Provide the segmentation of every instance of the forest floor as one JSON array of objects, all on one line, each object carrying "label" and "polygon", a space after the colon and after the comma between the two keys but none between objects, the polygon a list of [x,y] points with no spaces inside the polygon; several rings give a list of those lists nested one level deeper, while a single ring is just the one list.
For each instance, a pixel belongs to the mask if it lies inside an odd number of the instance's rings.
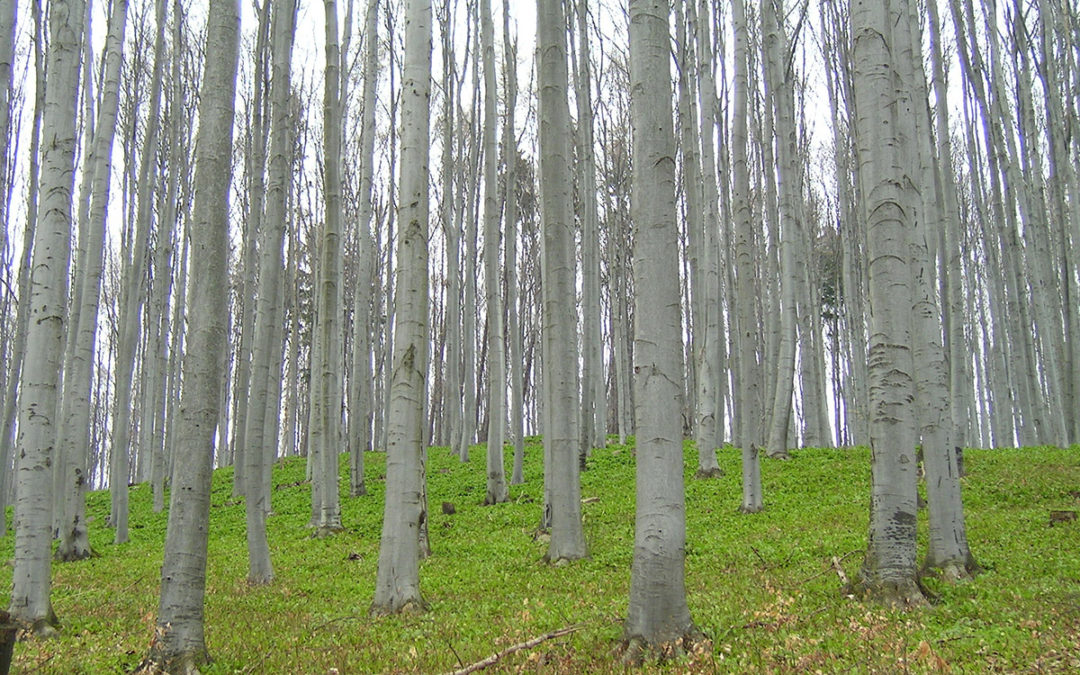
[{"label": "forest floor", "polygon": [[[966,455],[965,501],[970,545],[984,571],[972,581],[953,586],[929,580],[932,606],[907,612],[889,610],[841,593],[841,574],[856,578],[866,544],[869,481],[868,450],[795,450],[790,461],[762,461],[766,511],[740,516],[740,454],[729,447],[720,453],[723,478],[694,480],[695,452],[686,447],[688,535],[686,579],[690,611],[708,640],[689,653],[664,662],[648,661],[644,669],[671,672],[1080,672],[1080,521],[1051,523],[1051,511],[1080,511],[1080,449],[970,450]],[[484,447],[473,447],[471,462],[463,464],[441,447],[429,452],[430,536],[434,554],[421,565],[421,585],[430,609],[423,614],[372,619],[368,617],[376,572],[384,487],[384,455],[366,453],[368,497],[342,498],[344,533],[316,540],[306,527],[310,514],[310,487],[304,480],[304,459],[281,461],[274,469],[273,514],[267,522],[277,581],[266,587],[248,587],[243,502],[231,499],[231,468],[214,473],[206,609],[207,642],[214,661],[207,673],[435,673],[453,671],[525,641],[568,626],[578,630],[505,657],[484,672],[622,672],[613,652],[627,607],[634,520],[634,465],[632,449],[614,444],[593,452],[582,478],[583,513],[590,558],[562,568],[544,565],[545,542],[536,533],[542,498],[541,447],[530,438],[525,485],[511,487],[510,503],[484,507]],[[116,547],[107,525],[108,493],[90,493],[91,541],[98,555],[86,561],[54,565],[53,605],[62,623],[62,637],[48,641],[24,641],[16,645],[14,673],[130,673],[144,657],[153,638],[166,515],[152,513],[150,489],[145,484],[131,489],[131,542]],[[10,589],[11,566],[0,566],[0,588]],[[1,542],[0,555],[11,560],[11,533]],[[921,551],[925,549],[925,513],[921,514]],[[456,513],[444,515],[442,502],[453,503]]]}]

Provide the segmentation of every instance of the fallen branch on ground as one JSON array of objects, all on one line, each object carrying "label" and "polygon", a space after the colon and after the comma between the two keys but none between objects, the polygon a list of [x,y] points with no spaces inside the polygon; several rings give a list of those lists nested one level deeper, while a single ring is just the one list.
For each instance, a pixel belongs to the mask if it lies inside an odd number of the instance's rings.
[{"label": "fallen branch on ground", "polygon": [[483,669],[496,663],[503,658],[518,651],[532,648],[548,640],[568,635],[579,630],[583,627],[578,625],[559,629],[512,646],[488,657],[453,672],[452,675],[466,675]]},{"label": "fallen branch on ground", "polygon": [[840,563],[840,559],[834,555],[831,560],[833,569],[835,570],[842,584],[846,587],[850,584],[849,580]]}]

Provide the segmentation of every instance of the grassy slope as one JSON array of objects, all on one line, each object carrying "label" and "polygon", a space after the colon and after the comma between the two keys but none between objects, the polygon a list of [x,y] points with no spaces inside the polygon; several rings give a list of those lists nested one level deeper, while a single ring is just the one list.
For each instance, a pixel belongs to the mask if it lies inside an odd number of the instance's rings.
[{"label": "grassy slope", "polygon": [[[668,667],[676,670],[872,672],[932,671],[947,664],[964,671],[1041,669],[1062,672],[1080,669],[1080,521],[1049,527],[1048,509],[1080,509],[1080,454],[1075,450],[969,451],[964,485],[970,537],[975,554],[987,571],[970,584],[937,588],[941,602],[930,609],[897,614],[844,597],[830,560],[837,555],[850,576],[857,574],[867,526],[869,459],[867,451],[806,450],[795,453],[791,462],[763,462],[767,511],[750,517],[736,513],[740,498],[738,455],[729,449],[719,458],[727,476],[713,481],[692,480],[693,454],[687,451],[688,552],[687,581],[691,613],[713,643]],[[432,610],[420,616],[367,619],[374,583],[384,486],[382,455],[367,454],[369,497],[342,500],[346,532],[326,540],[311,539],[305,528],[311,503],[302,460],[288,461],[275,468],[270,538],[277,580],[271,587],[247,588],[243,504],[230,500],[231,469],[215,473],[207,602],[207,635],[216,673],[434,672],[446,671],[565,625],[582,624],[581,631],[507,658],[490,671],[592,672],[618,670],[610,654],[626,607],[633,536],[634,461],[629,450],[615,445],[595,452],[582,478],[585,524],[592,558],[561,569],[540,563],[545,544],[533,538],[542,493],[539,445],[529,444],[526,485],[511,488],[512,503],[485,508],[482,451],[466,466],[436,447],[429,457],[430,527],[435,555],[421,565],[422,587]],[[152,637],[166,516],[152,513],[147,485],[132,489],[131,543],[115,547],[104,523],[109,508],[107,493],[90,494],[92,541],[100,556],[89,561],[54,566],[53,602],[64,627],[62,639],[18,644],[15,667],[25,672],[129,672],[144,656]],[[0,588],[10,588],[11,565],[0,567]],[[441,502],[453,502],[458,513],[444,516]],[[0,555],[11,559],[11,536],[6,537]]]}]

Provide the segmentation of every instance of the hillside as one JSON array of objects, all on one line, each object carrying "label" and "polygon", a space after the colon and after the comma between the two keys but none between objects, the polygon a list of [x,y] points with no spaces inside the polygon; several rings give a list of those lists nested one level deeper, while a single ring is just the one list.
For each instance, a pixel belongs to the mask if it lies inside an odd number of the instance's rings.
[{"label": "hillside", "polygon": [[[939,600],[933,608],[907,613],[888,612],[843,596],[834,558],[849,577],[857,574],[866,537],[870,454],[865,450],[803,450],[788,462],[764,461],[765,513],[739,516],[739,453],[730,449],[720,454],[725,477],[709,481],[693,480],[694,458],[687,448],[687,584],[691,613],[713,643],[675,663],[675,670],[873,672],[954,670],[1067,672],[1080,668],[1080,521],[1050,524],[1050,510],[1080,510],[1080,456],[1075,449],[971,450],[964,487],[971,547],[986,571],[970,583],[953,587],[930,583]],[[535,536],[542,496],[541,447],[530,438],[525,485],[511,487],[511,503],[485,508],[483,453],[464,465],[441,447],[429,452],[430,532],[434,555],[420,567],[429,613],[369,620],[382,511],[383,455],[367,454],[369,496],[341,501],[346,532],[330,539],[312,539],[306,527],[311,504],[302,458],[276,465],[269,533],[277,581],[270,587],[247,587],[243,504],[231,499],[231,468],[215,472],[206,619],[213,673],[443,672],[474,662],[510,646],[566,626],[580,626],[577,632],[511,655],[486,672],[621,672],[610,655],[626,608],[633,537],[633,451],[617,445],[595,451],[582,475],[585,525],[591,558],[556,569],[539,562],[545,546]],[[76,673],[130,672],[145,655],[152,637],[166,516],[153,513],[147,485],[131,490],[131,542],[116,547],[104,522],[110,508],[106,492],[89,495],[92,540],[98,558],[54,566],[53,602],[64,632],[60,640],[17,644],[15,672]],[[0,567],[0,587],[10,590],[11,566]],[[11,560],[11,534],[3,540],[2,556]],[[452,502],[457,513],[443,514],[442,502]]]}]

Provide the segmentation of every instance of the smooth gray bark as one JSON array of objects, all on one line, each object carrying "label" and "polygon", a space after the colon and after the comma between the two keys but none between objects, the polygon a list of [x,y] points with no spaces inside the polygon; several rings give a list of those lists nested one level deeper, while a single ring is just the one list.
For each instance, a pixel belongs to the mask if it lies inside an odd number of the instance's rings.
[{"label": "smooth gray bark", "polygon": [[867,0],[853,0],[851,17],[854,46],[854,83],[858,160],[869,265],[870,321],[869,359],[871,410],[872,485],[868,547],[860,578],[861,591],[868,597],[892,605],[920,604],[925,602],[916,580],[916,439],[914,367],[912,353],[912,285],[909,250],[918,195],[911,189],[912,161],[908,151],[913,139],[905,138],[903,115],[912,115],[911,82],[905,79],[899,50],[906,39],[895,26],[907,10],[907,0],[896,0],[888,6]]},{"label": "smooth gray bark", "polygon": [[13,619],[29,626],[38,635],[51,635],[59,625],[51,605],[52,480],[60,367],[64,345],[66,280],[70,263],[76,103],[78,90],[79,47],[86,3],[76,0],[51,4],[49,17],[48,82],[45,94],[40,183],[41,221],[35,230],[29,290],[29,322],[25,360],[20,380],[14,524],[15,528],[13,584],[9,609]]},{"label": "smooth gray bark", "polygon": [[637,660],[642,650],[695,638],[698,633],[688,610],[685,587],[685,508],[681,414],[683,390],[682,342],[678,279],[670,272],[678,266],[678,256],[675,198],[675,144],[672,117],[672,94],[669,70],[669,31],[668,4],[648,0],[630,0],[630,61],[634,159],[633,167],[632,217],[637,231],[634,245],[635,315],[634,379],[637,427],[637,466],[635,536],[628,614],[622,637],[629,644],[624,659]]},{"label": "smooth gray bark", "polygon": [[517,81],[517,41],[511,37],[509,0],[503,0],[503,22],[505,97],[503,144],[506,192],[504,212],[506,237],[504,266],[506,282],[506,307],[508,343],[508,362],[510,385],[510,434],[514,449],[513,466],[510,483],[516,485],[523,483],[524,443],[524,388],[522,356],[523,347],[521,329],[523,312],[519,297],[517,252],[518,248],[518,151],[516,131]]},{"label": "smooth gray bark", "polygon": [[[0,369],[0,390],[5,398],[0,403],[0,496],[0,537],[7,532],[6,508],[9,501],[9,486],[13,456],[10,439],[14,420],[14,401],[23,354],[20,348],[20,337],[24,349],[25,341],[24,323],[16,320],[14,324],[0,329],[0,356],[8,366]],[[0,4],[0,139],[8,150],[0,160],[3,164],[0,168],[0,222],[9,223],[14,184],[9,166],[16,147],[11,141],[14,88],[13,68],[17,9],[15,0],[3,0]],[[8,294],[2,304],[4,315],[25,316],[26,295],[20,287],[17,299]],[[4,227],[0,239],[0,255],[8,257],[10,245],[8,228]],[[13,287],[14,269],[10,268],[6,280]],[[40,124],[35,112],[33,128],[35,135]],[[19,267],[19,277],[24,267],[28,269],[28,262]],[[10,394],[11,399],[10,414],[7,401]],[[36,182],[36,174],[31,177],[31,182]],[[28,252],[30,246],[23,245]],[[32,236],[23,240],[29,242]]]},{"label": "smooth gray bark", "polygon": [[[688,377],[690,388],[688,405],[692,407],[693,431],[698,451],[698,477],[708,477],[720,474],[715,455],[716,424],[712,350],[710,339],[713,335],[707,325],[715,310],[709,305],[716,300],[706,287],[707,269],[710,258],[703,225],[704,217],[699,132],[695,95],[698,70],[695,51],[686,27],[687,17],[683,2],[676,6],[676,42],[678,46],[678,126],[682,160],[685,205],[686,259],[684,263],[689,265],[689,283],[690,299],[687,305],[690,309],[691,338],[689,342]],[[692,18],[694,6],[691,2],[689,8]]]},{"label": "smooth gray bark", "polygon": [[371,351],[372,334],[371,315],[372,297],[374,286],[373,268],[374,244],[371,234],[373,215],[373,189],[376,91],[378,80],[378,0],[369,0],[365,18],[364,47],[364,83],[362,95],[361,128],[360,208],[357,229],[359,256],[353,318],[353,380],[350,395],[349,442],[351,458],[350,467],[350,496],[366,495],[363,458],[365,451],[371,449],[373,398]]},{"label": "smooth gray bark", "polygon": [[718,476],[721,472],[715,455],[724,430],[724,405],[721,381],[727,377],[722,371],[722,359],[725,349],[721,332],[723,306],[719,269],[719,235],[720,221],[715,136],[716,83],[713,73],[713,58],[711,13],[708,0],[702,0],[696,23],[696,39],[697,53],[695,74],[699,83],[700,158],[702,193],[701,235],[700,324],[695,331],[700,341],[696,348],[697,404],[698,477]]},{"label": "smooth gray bark", "polygon": [[977,567],[968,545],[961,494],[954,421],[948,359],[943,337],[945,332],[936,294],[936,256],[932,254],[941,238],[944,216],[936,189],[933,152],[930,137],[929,99],[922,63],[922,36],[917,15],[900,16],[897,36],[904,75],[913,85],[913,115],[903,118],[909,126],[908,137],[916,139],[921,168],[916,183],[922,194],[922,203],[916,210],[916,225],[911,238],[911,273],[913,281],[913,349],[917,410],[929,508],[929,544],[924,568],[939,571],[949,580],[967,578]]},{"label": "smooth gray bark", "polygon": [[770,103],[774,117],[776,141],[776,178],[779,201],[779,250],[780,264],[779,293],[780,328],[777,360],[773,364],[772,375],[775,379],[766,452],[771,457],[786,458],[792,441],[788,436],[792,419],[797,340],[798,290],[805,282],[803,252],[803,221],[797,205],[801,197],[801,168],[798,164],[793,74],[790,58],[790,45],[782,23],[785,11],[782,0],[765,0],[762,11],[765,69]]},{"label": "smooth gray bark", "polygon": [[326,64],[324,102],[324,178],[325,220],[322,227],[319,257],[316,318],[313,335],[309,446],[318,463],[314,477],[321,482],[320,489],[312,492],[320,497],[318,504],[313,505],[317,533],[321,536],[341,531],[338,459],[340,454],[342,393],[341,377],[343,354],[339,280],[341,273],[341,257],[342,179],[341,175],[342,117],[339,32],[336,0],[325,0],[324,5],[326,49]]},{"label": "smooth gray bark", "polygon": [[148,660],[171,672],[192,673],[209,661],[203,623],[209,520],[210,483],[213,465],[215,428],[218,422],[226,343],[228,224],[236,70],[238,59],[239,10],[236,0],[211,0],[209,4],[206,61],[199,103],[200,124],[195,148],[194,207],[190,233],[192,248],[188,308],[188,347],[183,362],[183,389],[180,418],[177,422],[177,460],[170,502],[155,639]]},{"label": "smooth gray bark", "polygon": [[[461,372],[463,413],[460,438],[456,449],[461,461],[468,462],[470,446],[476,439],[478,410],[476,353],[477,349],[477,271],[478,261],[477,236],[479,177],[482,145],[474,140],[481,134],[478,128],[481,88],[478,63],[480,59],[473,59],[472,82],[473,97],[469,136],[460,140],[470,143],[467,165],[462,169],[465,177],[464,192],[464,218],[460,229],[463,233],[464,256],[461,274],[462,278],[462,303],[460,309],[462,321],[461,351],[462,357],[462,368]],[[464,122],[467,113],[463,110],[459,116]],[[474,40],[478,43],[480,38],[474,35]]]},{"label": "smooth gray bark", "polygon": [[[60,409],[59,458],[58,470],[62,473],[62,510],[60,524],[60,543],[56,553],[57,560],[66,561],[83,559],[91,555],[85,509],[85,493],[89,486],[85,471],[89,456],[90,404],[102,278],[106,215],[111,177],[113,143],[119,102],[119,83],[128,5],[126,0],[114,2],[105,46],[104,81],[89,166],[92,174],[89,219],[83,229],[89,235],[83,243],[84,258],[79,261],[79,291],[76,295],[81,304],[77,324],[73,321],[69,329],[76,331],[73,348],[66,358],[64,394]],[[155,59],[155,92],[160,92],[160,67],[156,61],[163,58],[163,31],[159,28]],[[164,26],[164,2],[158,2],[158,21]]]},{"label": "smooth gray bark", "polygon": [[551,564],[583,558],[586,551],[581,515],[579,465],[580,434],[578,428],[581,416],[578,389],[578,334],[574,303],[566,300],[575,296],[574,222],[571,212],[571,166],[566,25],[564,9],[560,0],[538,0],[538,33],[540,193],[543,314],[542,339],[543,430],[545,454],[545,522],[550,523],[551,537],[546,558]]},{"label": "smooth gray bark", "polygon": [[451,449],[459,454],[462,421],[461,382],[461,344],[462,322],[461,318],[460,229],[455,219],[455,168],[455,96],[456,86],[453,26],[453,0],[444,0],[439,10],[439,18],[443,59],[442,86],[443,92],[441,181],[443,197],[440,206],[440,218],[445,241],[447,287],[446,292],[446,360],[444,410]]},{"label": "smooth gray bark", "polygon": [[291,74],[291,54],[295,29],[296,2],[287,0],[272,7],[271,32],[272,53],[270,154],[264,223],[260,238],[259,268],[250,389],[243,450],[247,541],[249,558],[248,582],[254,584],[270,583],[274,577],[266,534],[266,515],[271,507],[264,485],[269,479],[270,463],[276,455],[278,439],[269,416],[278,414],[280,399],[274,396],[271,380],[281,377],[281,370],[275,366],[280,354],[281,344],[278,334],[282,320],[281,274],[284,266],[283,241],[286,230],[287,185],[292,143],[290,102]]},{"label": "smooth gray bark", "polygon": [[762,342],[755,300],[755,254],[753,225],[751,215],[748,156],[747,110],[749,97],[748,74],[748,29],[746,21],[744,0],[732,0],[732,14],[735,42],[734,46],[735,62],[734,69],[735,83],[731,157],[734,176],[732,196],[736,235],[735,249],[736,277],[736,343],[739,379],[736,383],[735,427],[736,443],[741,449],[742,477],[742,511],[749,514],[763,509],[763,496],[758,448],[763,444],[761,384],[761,371],[758,361],[757,348]]},{"label": "smooth gray bark", "polygon": [[398,204],[398,218],[402,228],[398,246],[397,289],[392,376],[387,425],[387,489],[374,600],[370,611],[376,615],[423,610],[426,606],[419,589],[419,562],[422,554],[421,535],[427,516],[425,488],[424,406],[428,366],[429,281],[428,276],[428,201],[432,27],[430,0],[408,0],[406,19],[402,90],[400,198]]},{"label": "smooth gray bark", "polygon": [[259,10],[255,44],[255,70],[251,103],[251,127],[247,132],[245,162],[250,193],[241,260],[243,269],[239,343],[237,348],[233,447],[231,454],[234,468],[233,479],[233,497],[245,495],[245,451],[247,447],[247,418],[251,409],[249,394],[252,390],[251,376],[253,345],[256,315],[257,275],[259,264],[258,241],[261,234],[266,193],[265,176],[267,145],[267,126],[265,122],[268,49],[271,18],[271,2],[264,0]]},{"label": "smooth gray bark", "polygon": [[[145,270],[149,256],[150,231],[155,218],[154,211],[155,195],[150,181],[155,174],[160,132],[160,115],[151,114],[139,159],[134,237],[128,240],[131,251],[124,268],[119,311],[119,331],[116,360],[110,465],[111,524],[115,529],[114,543],[120,544],[128,541],[129,497],[128,485],[131,478],[131,434],[134,392],[133,382],[142,321],[142,309],[146,288]],[[158,98],[151,102],[155,113],[159,110],[161,86],[151,93]]]},{"label": "smooth gray bark", "polygon": [[587,0],[578,0],[574,3],[576,19],[578,54],[576,74],[577,130],[578,153],[577,163],[580,179],[581,222],[582,336],[582,442],[585,453],[595,447],[606,446],[606,402],[601,325],[600,251],[596,188],[596,171],[594,151],[594,130],[590,39],[588,32],[589,5]]},{"label": "smooth gray bark", "polygon": [[507,415],[506,406],[506,371],[500,265],[501,234],[497,179],[496,120],[497,96],[495,66],[494,31],[490,0],[480,0],[480,13],[484,92],[484,124],[482,137],[484,148],[484,200],[485,278],[488,354],[488,418],[486,464],[486,486],[485,505],[506,502],[510,498],[505,475],[503,448]]}]

